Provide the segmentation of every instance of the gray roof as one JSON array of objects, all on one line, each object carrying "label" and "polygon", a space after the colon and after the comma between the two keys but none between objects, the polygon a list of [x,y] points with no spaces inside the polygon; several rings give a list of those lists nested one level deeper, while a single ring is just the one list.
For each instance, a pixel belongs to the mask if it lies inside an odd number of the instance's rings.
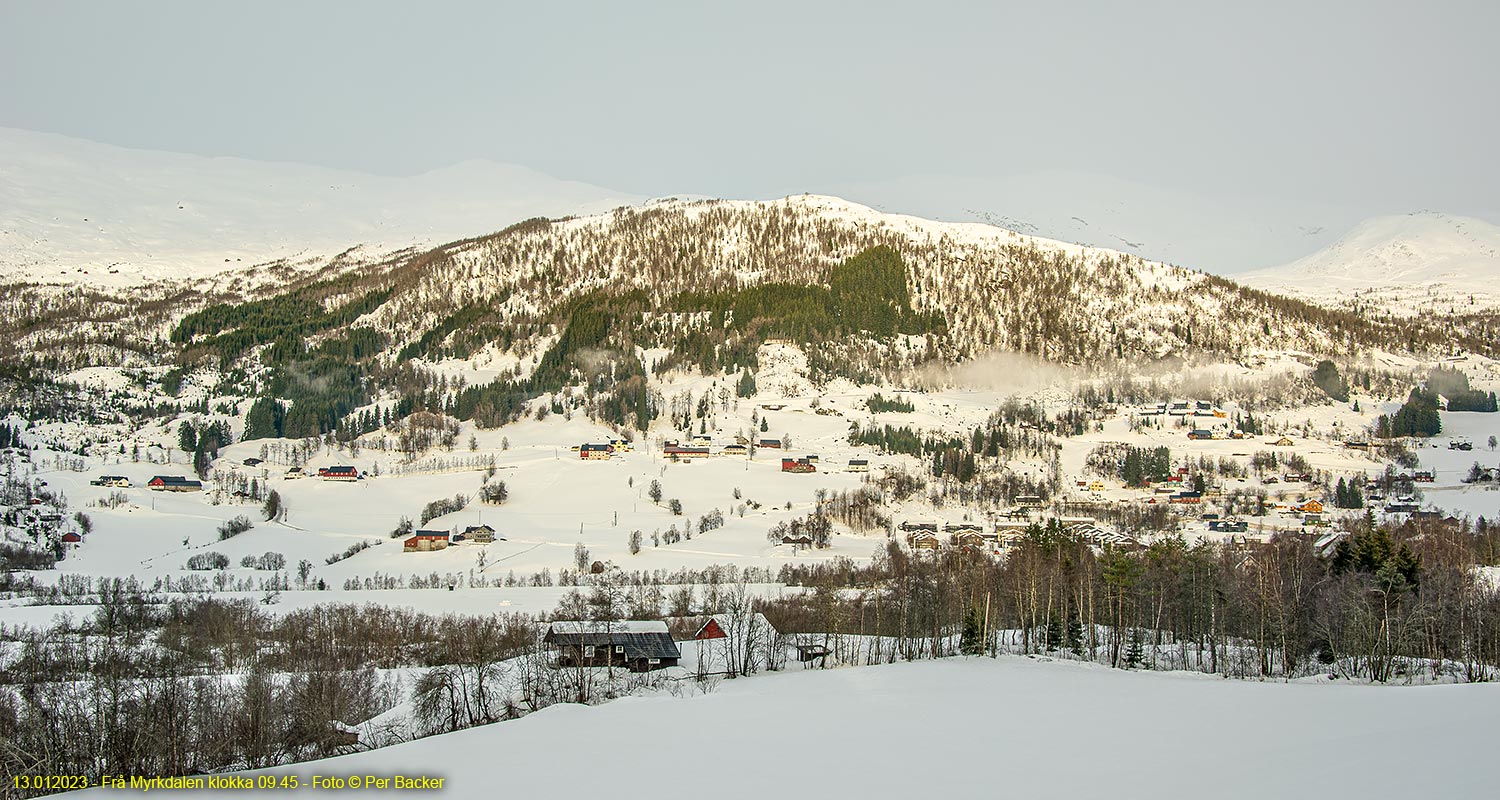
[{"label": "gray roof", "polygon": [[559,645],[580,648],[584,646],[607,647],[623,646],[627,660],[658,658],[680,659],[680,651],[663,623],[660,630],[641,631],[639,626],[628,623],[598,623],[595,631],[590,623],[563,622],[553,624],[544,638],[547,642]]}]

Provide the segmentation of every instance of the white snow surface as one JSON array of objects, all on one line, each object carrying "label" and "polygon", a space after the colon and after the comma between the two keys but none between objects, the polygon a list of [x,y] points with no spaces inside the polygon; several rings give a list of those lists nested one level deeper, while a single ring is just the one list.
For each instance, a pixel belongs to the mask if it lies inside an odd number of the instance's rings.
[{"label": "white snow surface", "polygon": [[1500,685],[1380,687],[1333,684],[1324,679],[1292,684],[1235,681],[1178,673],[1137,673],[1080,664],[1009,658],[949,660],[766,675],[724,682],[707,695],[631,697],[596,707],[560,704],[515,721],[433,737],[390,748],[270,770],[276,776],[441,776],[446,797],[584,797],[702,790],[717,798],[758,798],[786,795],[877,799],[918,797],[1150,798],[1482,797],[1491,792],[1494,778],[1479,749],[1500,710]]},{"label": "white snow surface", "polygon": [[1271,291],[1339,304],[1363,300],[1397,313],[1413,314],[1428,306],[1451,306],[1463,310],[1479,310],[1500,307],[1500,226],[1478,219],[1433,212],[1422,212],[1405,215],[1376,217],[1361,223],[1332,245],[1289,264],[1238,276],[1244,283]]},{"label": "white snow surface", "polygon": [[360,244],[372,255],[412,246],[428,246],[494,231],[529,217],[599,213],[644,199],[578,182],[560,180],[523,167],[471,160],[411,177],[385,177],[305,165],[135,150],[49,134],[0,127],[0,279],[122,287],[167,278],[198,278],[278,260],[330,256]]}]

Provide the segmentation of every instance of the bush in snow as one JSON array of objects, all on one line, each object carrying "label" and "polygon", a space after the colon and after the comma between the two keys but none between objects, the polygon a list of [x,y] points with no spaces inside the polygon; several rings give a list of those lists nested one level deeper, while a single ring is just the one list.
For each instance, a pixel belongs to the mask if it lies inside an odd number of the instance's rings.
[{"label": "bush in snow", "polygon": [[192,555],[187,561],[185,568],[189,570],[222,570],[229,568],[230,560],[225,554],[214,551]]},{"label": "bush in snow", "polygon": [[232,537],[249,530],[254,527],[250,519],[244,515],[240,515],[220,525],[218,528],[219,539],[224,540]]}]

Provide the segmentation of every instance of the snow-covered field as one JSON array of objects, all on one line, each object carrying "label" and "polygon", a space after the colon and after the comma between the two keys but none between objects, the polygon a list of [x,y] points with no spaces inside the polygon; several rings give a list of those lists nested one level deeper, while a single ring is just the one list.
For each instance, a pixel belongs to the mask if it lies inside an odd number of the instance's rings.
[{"label": "snow-covered field", "polygon": [[[649,795],[664,792],[746,799],[785,795],[858,798],[967,797],[1088,798],[1384,798],[1489,796],[1495,780],[1482,751],[1500,706],[1500,686],[1380,687],[1331,684],[1324,679],[1292,684],[1235,681],[1176,673],[1135,673],[1087,665],[1004,657],[997,659],[960,659],[766,675],[722,683],[705,696],[684,685],[684,696],[631,697],[596,707],[557,705],[524,718],[373,751],[271,770],[266,775],[329,778],[415,776],[442,778],[442,793],[451,797]],[[386,795],[361,786],[357,793]]]}]

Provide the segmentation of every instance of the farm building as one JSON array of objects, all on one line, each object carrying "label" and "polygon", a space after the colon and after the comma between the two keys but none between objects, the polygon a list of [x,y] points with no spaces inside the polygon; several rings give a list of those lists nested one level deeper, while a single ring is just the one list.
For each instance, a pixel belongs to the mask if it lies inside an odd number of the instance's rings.
[{"label": "farm building", "polygon": [[446,549],[449,543],[449,533],[445,531],[418,530],[403,542],[403,552],[426,552]]},{"label": "farm building", "polygon": [[749,450],[747,446],[743,444],[736,443],[727,445],[720,450],[720,455],[727,456],[743,456],[748,455]]},{"label": "farm building", "polygon": [[259,466],[264,463],[262,459],[254,457],[249,457],[244,459],[242,462],[244,466],[253,467]]},{"label": "farm building", "polygon": [[663,453],[667,458],[674,460],[688,460],[700,458],[706,458],[711,456],[711,450],[707,447],[669,445],[664,448]]},{"label": "farm building", "polygon": [[925,549],[934,550],[938,549],[940,545],[940,541],[937,533],[929,530],[918,530],[911,533],[907,536],[907,544],[913,549]]},{"label": "farm building", "polygon": [[91,485],[100,486],[122,488],[127,488],[131,485],[129,479],[124,476],[112,475],[102,475],[90,482]]},{"label": "farm building", "polygon": [[1214,438],[1212,430],[1202,429],[1193,429],[1187,434],[1187,438],[1191,440],[1210,440]]},{"label": "farm building", "polygon": [[319,477],[325,480],[350,481],[357,481],[360,477],[359,471],[356,467],[339,465],[330,467],[320,468],[318,472]]},{"label": "farm building", "polygon": [[698,643],[698,669],[700,674],[725,674],[731,677],[756,673],[766,669],[780,667],[775,662],[781,648],[778,643],[779,633],[760,612],[729,613],[710,616],[693,636]]},{"label": "farm building", "polygon": [[963,530],[953,534],[950,538],[953,544],[957,546],[978,549],[983,549],[986,543],[986,537],[983,533],[976,530]]},{"label": "farm building", "polygon": [[782,448],[782,443],[780,439],[760,439],[757,443],[757,447],[764,448],[778,449]]},{"label": "farm building", "polygon": [[814,543],[812,538],[804,534],[789,534],[782,537],[781,544],[793,546],[794,550],[799,549],[810,549]]},{"label": "farm building", "polygon": [[816,471],[816,468],[810,460],[806,457],[800,458],[783,458],[781,461],[781,471],[792,473],[812,473]]},{"label": "farm building", "polygon": [[148,483],[148,487],[154,491],[193,492],[202,490],[202,482],[177,476],[155,476]]},{"label": "farm building", "polygon": [[557,666],[623,667],[633,672],[643,672],[676,666],[681,656],[665,622],[647,621],[587,622],[561,621],[552,623],[543,640],[554,650]]},{"label": "farm building", "polygon": [[1325,511],[1323,503],[1315,499],[1311,499],[1293,507],[1293,510],[1299,513],[1310,514],[1321,514]]},{"label": "farm building", "polygon": [[1248,529],[1248,524],[1245,520],[1229,519],[1223,520],[1213,520],[1208,523],[1208,530],[1214,532],[1237,533],[1245,533]]},{"label": "farm building", "polygon": [[1289,447],[1294,446],[1293,440],[1288,437],[1284,436],[1273,442],[1273,446],[1284,447]]},{"label": "farm building", "polygon": [[64,544],[78,544],[83,541],[82,536],[76,532],[70,531],[61,535],[61,542]]},{"label": "farm building", "polygon": [[491,526],[484,524],[468,527],[461,533],[467,540],[482,544],[486,544],[495,541],[496,537],[496,532]]},{"label": "farm building", "polygon": [[285,473],[284,477],[287,479],[299,479],[305,476],[304,470],[300,467],[295,466],[288,469]]},{"label": "farm building", "polygon": [[851,459],[848,463],[847,472],[869,472],[869,463],[867,459]]},{"label": "farm building", "polygon": [[579,447],[580,459],[585,460],[607,460],[611,458],[613,451],[613,447],[606,444],[584,444]]}]

